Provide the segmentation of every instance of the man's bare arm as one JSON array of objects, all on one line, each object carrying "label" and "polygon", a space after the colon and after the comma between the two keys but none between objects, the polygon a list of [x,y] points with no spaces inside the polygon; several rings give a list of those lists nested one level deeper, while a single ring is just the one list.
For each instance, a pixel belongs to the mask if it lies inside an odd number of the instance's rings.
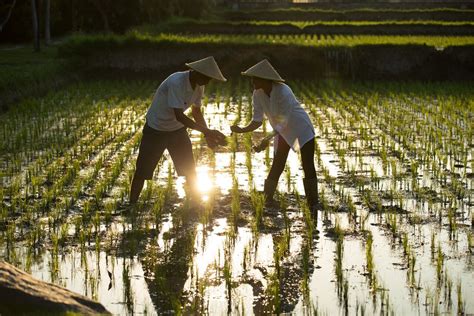
[{"label": "man's bare arm", "polygon": [[192,106],[192,115],[196,123],[200,124],[199,125],[207,127],[207,125],[204,118],[200,107]]},{"label": "man's bare arm", "polygon": [[[201,132],[206,135],[211,131],[207,128],[207,125],[203,121],[204,124],[197,122],[194,121],[187,116],[182,109],[175,108],[173,109],[177,120],[187,127]],[[202,118],[202,113],[201,116]]]},{"label": "man's bare arm", "polygon": [[183,110],[179,109],[174,109],[175,115],[178,121],[187,127],[193,129],[197,130],[203,133],[205,136],[209,146],[212,148],[218,145],[226,145],[225,135],[220,132],[216,130],[212,130],[208,128],[206,123],[199,108],[194,108],[193,106],[193,110],[192,114],[196,121],[194,121],[184,114]]}]

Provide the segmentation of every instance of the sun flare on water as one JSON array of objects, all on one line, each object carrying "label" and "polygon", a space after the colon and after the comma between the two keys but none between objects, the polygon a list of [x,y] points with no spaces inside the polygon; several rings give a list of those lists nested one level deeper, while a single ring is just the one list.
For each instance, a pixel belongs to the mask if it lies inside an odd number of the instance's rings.
[{"label": "sun flare on water", "polygon": [[209,167],[205,165],[206,166],[201,166],[197,168],[196,169],[197,175],[197,179],[196,183],[197,187],[197,191],[201,194],[201,197],[204,202],[208,201],[210,193],[214,187],[214,180],[210,172]]}]

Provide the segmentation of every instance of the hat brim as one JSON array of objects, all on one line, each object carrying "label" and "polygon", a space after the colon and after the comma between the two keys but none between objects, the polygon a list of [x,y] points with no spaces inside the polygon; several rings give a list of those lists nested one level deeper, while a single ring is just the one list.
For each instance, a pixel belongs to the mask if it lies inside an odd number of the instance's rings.
[{"label": "hat brim", "polygon": [[249,77],[253,77],[263,79],[272,81],[277,82],[285,82],[285,80],[284,79],[274,78],[262,76],[255,75],[253,74],[249,74],[245,72],[241,72],[241,75]]},{"label": "hat brim", "polygon": [[205,73],[202,71],[193,67],[193,66],[188,63],[185,63],[186,66],[191,69],[200,73],[201,74],[206,76],[212,79],[214,79],[222,82],[226,82],[227,80],[226,78],[222,76],[223,77],[214,76],[210,74],[206,73]]}]

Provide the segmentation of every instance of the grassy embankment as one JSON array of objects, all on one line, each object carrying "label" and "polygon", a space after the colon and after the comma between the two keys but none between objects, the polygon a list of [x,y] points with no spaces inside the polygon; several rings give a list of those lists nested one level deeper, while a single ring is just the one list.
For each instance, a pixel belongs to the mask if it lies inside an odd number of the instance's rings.
[{"label": "grassy embankment", "polygon": [[6,110],[7,106],[23,97],[35,94],[40,94],[54,87],[61,85],[74,75],[67,72],[68,69],[66,59],[58,57],[58,45],[43,47],[40,52],[33,52],[32,46],[11,47],[0,47],[0,65],[2,70],[0,73],[0,111]]}]

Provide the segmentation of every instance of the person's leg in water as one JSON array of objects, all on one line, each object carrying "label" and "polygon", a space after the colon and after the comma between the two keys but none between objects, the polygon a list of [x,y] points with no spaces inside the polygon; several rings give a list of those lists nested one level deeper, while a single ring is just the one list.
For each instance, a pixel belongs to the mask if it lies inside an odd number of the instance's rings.
[{"label": "person's leg in water", "polygon": [[271,168],[264,185],[265,202],[268,207],[275,204],[273,197],[277,187],[279,179],[284,169],[287,159],[289,153],[290,147],[281,135],[278,135],[276,139],[277,143],[277,146]]},{"label": "person's leg in water", "polygon": [[314,216],[319,206],[319,202],[318,187],[317,177],[314,163],[314,159],[315,139],[313,138],[305,144],[303,146],[301,149],[301,156],[303,171],[304,169],[305,178],[303,179],[305,192],[308,205]]},{"label": "person's leg in water", "polygon": [[196,169],[192,148],[192,144],[185,128],[175,132],[170,140],[170,144],[168,147],[168,151],[173,161],[176,170],[179,176],[184,176],[186,179],[186,192],[188,201],[191,202],[191,206],[197,206],[201,199],[198,192]]},{"label": "person's leg in water", "polygon": [[130,194],[129,198],[130,204],[136,204],[139,198],[139,197],[144,185],[145,179],[142,178],[135,173],[131,184]]},{"label": "person's leg in water", "polygon": [[166,147],[167,141],[166,136],[159,132],[152,129],[146,125],[143,130],[143,134],[139,149],[139,152],[136,163],[136,168],[131,185],[129,200],[131,205],[136,204],[144,185],[145,180],[151,180],[155,169],[158,162],[161,158]]}]

